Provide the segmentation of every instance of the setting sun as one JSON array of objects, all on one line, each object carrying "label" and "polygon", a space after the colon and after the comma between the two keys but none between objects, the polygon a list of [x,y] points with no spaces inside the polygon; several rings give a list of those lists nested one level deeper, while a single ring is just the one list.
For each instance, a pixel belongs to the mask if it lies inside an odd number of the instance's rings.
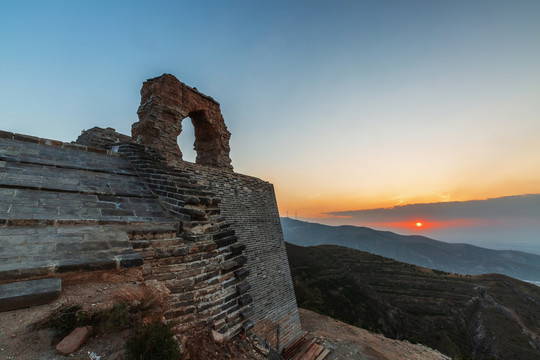
[{"label": "setting sun", "polygon": [[423,223],[419,222],[417,222],[416,225],[418,227],[422,227],[423,225]]}]

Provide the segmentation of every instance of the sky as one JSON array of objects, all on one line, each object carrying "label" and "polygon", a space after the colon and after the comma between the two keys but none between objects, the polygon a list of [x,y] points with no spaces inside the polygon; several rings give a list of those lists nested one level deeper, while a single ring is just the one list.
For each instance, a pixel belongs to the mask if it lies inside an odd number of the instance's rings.
[{"label": "sky", "polygon": [[[168,72],[220,102],[224,119],[231,133],[231,157],[235,171],[262,178],[274,184],[280,213],[319,222],[363,224],[363,220],[341,213],[381,208],[392,214],[393,208],[416,204],[459,203],[464,210],[472,201],[492,199],[540,193],[540,2],[536,0],[501,1],[497,0],[460,1],[424,0],[323,1],[311,0],[283,1],[46,1],[0,1],[0,129],[65,141],[75,140],[82,130],[96,126],[112,128],[129,135],[132,122],[136,122],[142,81]],[[186,160],[194,160],[192,129],[184,121],[180,144]],[[383,229],[393,229],[383,217],[369,222]],[[430,228],[440,240],[456,241],[452,236]],[[453,230],[473,230],[454,222]],[[427,232],[425,228],[397,228]]]},{"label": "sky", "polygon": [[481,200],[460,201],[401,205],[388,208],[384,208],[331,212],[328,217],[317,221],[330,225],[337,225],[348,224],[386,230],[406,235],[419,234],[432,238],[457,243],[468,243],[478,246],[501,250],[511,249],[533,253],[540,255],[540,194],[527,194],[529,195],[510,196]]}]

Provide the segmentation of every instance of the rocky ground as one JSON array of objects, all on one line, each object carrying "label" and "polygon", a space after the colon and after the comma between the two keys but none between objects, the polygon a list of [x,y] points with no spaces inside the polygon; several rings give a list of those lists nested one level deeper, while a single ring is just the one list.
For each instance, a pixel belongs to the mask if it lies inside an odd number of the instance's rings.
[{"label": "rocky ground", "polygon": [[299,309],[301,323],[304,330],[309,331],[326,339],[324,346],[332,350],[325,360],[401,360],[449,360],[450,358],[434,350],[421,345],[412,344],[408,342],[389,339],[381,335],[372,333],[366,330],[349,325],[326,316],[321,315],[311,311],[303,309]]},{"label": "rocky ground", "polygon": [[[393,340],[304,309],[299,309],[303,329],[325,339],[324,346],[332,351],[325,359],[330,360],[340,359],[347,360],[446,360],[451,359],[436,351],[423,346],[401,341]],[[61,360],[66,358],[56,352],[55,346],[58,341],[49,329],[30,331],[27,325],[36,321],[48,311],[42,306],[16,311],[7,312],[0,314],[0,359],[43,360]],[[203,329],[199,334],[192,333],[185,351],[189,354],[188,359],[218,359],[247,360],[268,359],[257,348],[254,339],[238,337],[232,344],[215,344]],[[68,357],[72,359],[91,360],[122,359],[124,342],[130,330],[104,334],[100,333],[96,334],[75,353]],[[77,293],[84,296],[99,289],[90,287]]]},{"label": "rocky ground", "polygon": [[[60,360],[66,358],[58,353],[55,348],[60,340],[50,329],[36,329],[34,325],[46,318],[55,310],[67,304],[82,304],[89,309],[109,308],[118,300],[128,303],[144,296],[145,291],[150,291],[157,296],[159,303],[160,293],[159,284],[148,284],[142,285],[137,273],[128,271],[121,274],[99,273],[91,281],[77,277],[65,279],[62,294],[59,298],[50,304],[0,313],[0,360]],[[406,359],[411,360],[442,360],[448,358],[433,350],[406,342],[392,340],[346,324],[304,309],[299,309],[303,328],[325,339],[325,346],[332,350],[327,359],[384,360]],[[238,336],[233,342],[218,344],[212,341],[208,329],[201,329],[179,337],[180,342],[184,344],[184,350],[189,360],[202,359],[208,360],[217,359],[278,359],[275,354],[264,354],[262,347],[258,345],[255,338]],[[68,358],[80,360],[119,360],[123,358],[125,341],[129,335],[130,329],[111,332],[96,329],[88,341],[78,350]]]},{"label": "rocky ground", "polygon": [[[0,313],[0,360],[61,360],[66,358],[80,360],[120,360],[124,358],[124,344],[130,333],[130,329],[107,331],[103,329],[95,329],[88,341],[81,346],[76,352],[66,357],[56,352],[56,346],[62,339],[55,335],[51,329],[36,327],[58,309],[68,305],[81,304],[86,311],[108,309],[118,302],[129,304],[144,297],[146,293],[151,293],[156,302],[155,310],[156,316],[149,316],[159,318],[162,311],[163,299],[167,293],[166,289],[162,289],[162,285],[156,282],[142,282],[138,272],[126,270],[119,273],[95,272],[90,275],[82,274],[63,279],[63,289],[60,297],[49,304]],[[208,329],[198,329],[177,337],[183,346],[186,360],[238,359],[255,360],[268,358],[261,354],[261,348],[258,349],[256,339],[249,337],[236,337],[235,341],[222,344],[214,343]]]}]

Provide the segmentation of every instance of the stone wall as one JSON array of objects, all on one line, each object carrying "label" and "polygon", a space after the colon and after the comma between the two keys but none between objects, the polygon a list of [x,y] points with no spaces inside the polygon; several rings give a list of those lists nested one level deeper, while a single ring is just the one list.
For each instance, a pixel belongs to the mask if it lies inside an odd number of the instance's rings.
[{"label": "stone wall", "polygon": [[252,318],[255,325],[254,330],[257,335],[268,340],[273,348],[282,347],[300,335],[301,329],[295,297],[274,191],[272,184],[254,177],[228,172],[183,161],[179,161],[176,166],[191,174],[191,178],[198,180],[200,184],[207,185],[212,192],[221,199],[220,208],[222,214],[235,230],[239,242],[247,247],[244,252],[248,259],[246,266],[250,273],[248,280],[252,288],[249,292],[252,296],[254,314]]},{"label": "stone wall", "polygon": [[126,135],[121,134],[117,132],[114,128],[109,127],[105,129],[98,127],[94,127],[88,130],[83,130],[80,136],[77,138],[76,143],[79,144],[94,147],[103,148],[110,144],[120,142],[131,142],[132,138]]},{"label": "stone wall", "polygon": [[[145,82],[141,91],[141,105],[138,111],[140,121],[132,125],[132,139],[119,147],[119,151],[131,161],[137,171],[168,211],[181,221],[185,229],[200,229],[212,232],[217,223],[216,234],[223,232],[227,237],[212,237],[218,245],[214,250],[204,250],[223,262],[219,275],[225,282],[220,291],[219,296],[230,290],[218,307],[219,315],[206,313],[206,307],[195,305],[195,312],[210,318],[215,330],[232,337],[242,327],[245,331],[253,321],[255,333],[262,338],[266,338],[272,347],[278,350],[292,341],[302,333],[273,186],[268,182],[252,177],[232,172],[229,155],[229,140],[230,136],[216,101],[179,81],[172,75],[165,74]],[[187,115],[191,118],[195,128],[197,159],[196,164],[183,161],[177,143],[177,137],[181,130],[181,122]],[[103,146],[102,140],[106,138],[121,139],[126,136],[92,128],[78,141],[93,146]],[[182,321],[192,315],[192,304],[177,305],[183,309],[179,312],[172,312],[171,316]],[[181,269],[176,269],[170,285],[174,286],[174,281],[182,283],[184,276]],[[227,265],[242,270],[241,274],[236,271],[232,279]],[[146,259],[148,264],[154,258],[152,253]],[[169,276],[158,270],[159,278]],[[185,288],[181,291],[192,293],[193,289]],[[199,286],[212,285],[204,281]],[[106,147],[118,142],[113,140]],[[228,304],[235,304],[231,311]]]},{"label": "stone wall", "polygon": [[220,213],[220,200],[204,185],[191,178],[189,173],[169,165],[164,157],[154,149],[131,143],[118,144],[118,152],[129,160],[135,169],[163,205],[179,222],[176,238],[158,232],[156,238],[147,233],[131,233],[132,245],[144,259],[143,274],[145,280],[159,280],[169,289],[169,308],[165,313],[166,320],[177,324],[174,329],[179,333],[197,326],[209,326],[216,341],[228,340],[242,331],[246,332],[253,328],[251,304],[254,298],[246,292],[252,287],[246,279],[249,273],[244,267],[247,257],[242,254],[246,246],[239,243],[235,231]]}]

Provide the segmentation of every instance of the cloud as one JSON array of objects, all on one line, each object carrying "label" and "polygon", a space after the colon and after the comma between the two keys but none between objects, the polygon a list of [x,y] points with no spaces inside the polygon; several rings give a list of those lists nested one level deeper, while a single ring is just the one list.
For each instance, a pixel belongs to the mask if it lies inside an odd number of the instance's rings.
[{"label": "cloud", "polygon": [[502,221],[510,219],[536,219],[540,221],[540,194],[526,194],[528,195],[511,196],[482,200],[463,201],[402,205],[385,208],[331,212],[325,213],[333,217],[349,217],[354,220],[369,223],[399,222],[412,218],[417,218],[428,219],[434,221],[446,221],[460,219],[480,220],[481,219],[501,220]]},{"label": "cloud", "polygon": [[[421,234],[440,241],[467,243],[494,249],[511,249],[540,254],[540,194],[526,194],[528,195],[511,196],[480,200],[403,205],[384,208],[331,212],[327,213],[328,217],[319,219],[306,219],[330,225],[347,225],[364,226],[380,230],[387,230],[402,234]],[[417,227],[416,222],[423,222],[423,227]]]}]

